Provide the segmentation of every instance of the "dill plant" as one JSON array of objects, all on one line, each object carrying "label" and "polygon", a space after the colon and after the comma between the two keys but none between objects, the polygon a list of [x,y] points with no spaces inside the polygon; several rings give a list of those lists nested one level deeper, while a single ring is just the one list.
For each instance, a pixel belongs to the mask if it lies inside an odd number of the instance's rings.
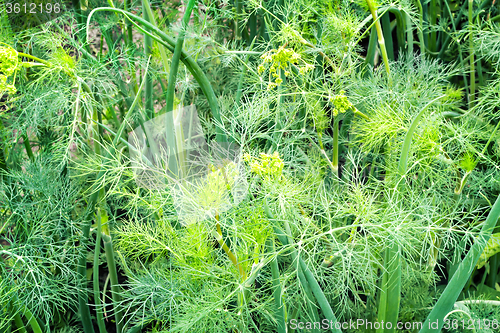
[{"label": "dill plant", "polygon": [[[367,321],[416,321],[454,319],[498,319],[498,198],[500,192],[498,112],[498,9],[487,1],[469,1],[461,6],[449,1],[414,2],[293,0],[283,1],[186,2],[176,5],[144,1],[117,3],[90,0],[87,7],[75,1],[75,8],[52,22],[18,34],[2,33],[0,48],[0,132],[2,138],[0,156],[0,295],[2,328],[50,332],[82,328],[86,333],[111,331],[204,332],[286,332],[292,321],[342,323],[364,317]],[[176,117],[185,105],[197,106],[203,142],[228,141],[241,148],[236,159],[222,164],[203,162],[203,177],[180,190],[168,185],[176,164],[182,170],[184,138]],[[145,134],[144,145],[154,151],[155,138],[148,135],[148,122],[168,117],[160,133],[179,160],[162,165],[127,141],[127,134],[141,127]],[[157,172],[158,186],[139,186],[136,166]],[[237,201],[233,196],[238,177],[248,188]],[[393,332],[393,327],[366,331]],[[353,331],[333,326],[329,331]],[[9,27],[2,15],[2,32]],[[437,331],[425,326],[421,332]]]}]

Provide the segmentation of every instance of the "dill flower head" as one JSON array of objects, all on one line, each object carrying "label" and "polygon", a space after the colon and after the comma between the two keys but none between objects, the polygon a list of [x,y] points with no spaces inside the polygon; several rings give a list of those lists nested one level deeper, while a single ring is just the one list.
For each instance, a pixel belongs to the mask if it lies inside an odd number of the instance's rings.
[{"label": "dill flower head", "polygon": [[341,90],[338,95],[331,97],[330,98],[330,102],[332,102],[334,106],[333,113],[334,116],[336,116],[340,113],[344,113],[354,106],[353,105],[348,99],[345,95],[345,91]]},{"label": "dill flower head", "polygon": [[244,155],[244,159],[250,166],[251,172],[256,174],[262,177],[270,179],[281,179],[284,165],[283,161],[280,157],[278,152],[275,152],[272,154],[259,153],[259,158],[246,154]]},{"label": "dill flower head", "polygon": [[6,44],[2,44],[6,46],[3,46],[0,43],[0,94],[7,92],[8,94],[12,94],[17,91],[14,84],[8,84],[8,77],[13,75],[17,69],[18,63],[18,55],[16,50]]},{"label": "dill flower head", "polygon": [[268,91],[284,82],[280,76],[280,71],[283,71],[284,76],[289,76],[290,72],[289,67],[292,65],[297,65],[299,73],[299,75],[303,75],[315,68],[313,64],[309,64],[302,59],[300,54],[291,49],[287,48],[284,46],[280,46],[277,50],[273,49],[263,54],[260,58],[264,61],[258,66],[258,73],[263,74],[268,68],[270,77],[274,78],[274,82],[270,82],[268,86]]}]

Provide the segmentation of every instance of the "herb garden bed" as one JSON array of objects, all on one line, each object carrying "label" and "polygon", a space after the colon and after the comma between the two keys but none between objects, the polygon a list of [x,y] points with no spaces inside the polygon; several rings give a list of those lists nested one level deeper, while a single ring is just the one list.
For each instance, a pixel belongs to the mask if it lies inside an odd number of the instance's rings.
[{"label": "herb garden bed", "polygon": [[500,328],[500,121],[500,5],[497,1],[403,0],[394,2],[365,0],[133,1],[51,1],[34,1],[44,13],[24,13],[30,2],[0,0],[0,332],[279,332],[498,332]]}]

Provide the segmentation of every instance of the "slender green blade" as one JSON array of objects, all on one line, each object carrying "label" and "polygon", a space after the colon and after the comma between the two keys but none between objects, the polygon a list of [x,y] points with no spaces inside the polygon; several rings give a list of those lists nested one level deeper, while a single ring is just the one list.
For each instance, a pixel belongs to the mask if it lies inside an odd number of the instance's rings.
[{"label": "slender green blade", "polygon": [[454,304],[458,298],[474,269],[500,217],[500,196],[498,196],[485,222],[484,222],[479,235],[468,253],[461,263],[439,299],[425,321],[422,328],[419,332],[423,333],[440,332],[444,324],[444,318],[451,310]]}]

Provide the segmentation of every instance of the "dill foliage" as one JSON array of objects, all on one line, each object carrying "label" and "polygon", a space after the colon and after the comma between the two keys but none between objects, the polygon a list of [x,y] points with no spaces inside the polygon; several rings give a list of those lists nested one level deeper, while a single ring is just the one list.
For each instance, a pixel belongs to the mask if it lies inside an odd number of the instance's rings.
[{"label": "dill foliage", "polygon": [[[381,323],[439,321],[439,328],[422,327],[419,332],[462,332],[450,322],[481,323],[476,332],[494,332],[500,325],[500,252],[498,220],[500,213],[500,47],[499,8],[495,1],[349,1],[345,0],[126,1],[75,1],[58,18],[14,34],[7,16],[0,11],[0,306],[0,332],[293,332],[293,322],[329,322],[331,332],[395,332],[395,327],[351,329],[337,325],[360,319]],[[304,331],[320,332],[314,325]]]}]

